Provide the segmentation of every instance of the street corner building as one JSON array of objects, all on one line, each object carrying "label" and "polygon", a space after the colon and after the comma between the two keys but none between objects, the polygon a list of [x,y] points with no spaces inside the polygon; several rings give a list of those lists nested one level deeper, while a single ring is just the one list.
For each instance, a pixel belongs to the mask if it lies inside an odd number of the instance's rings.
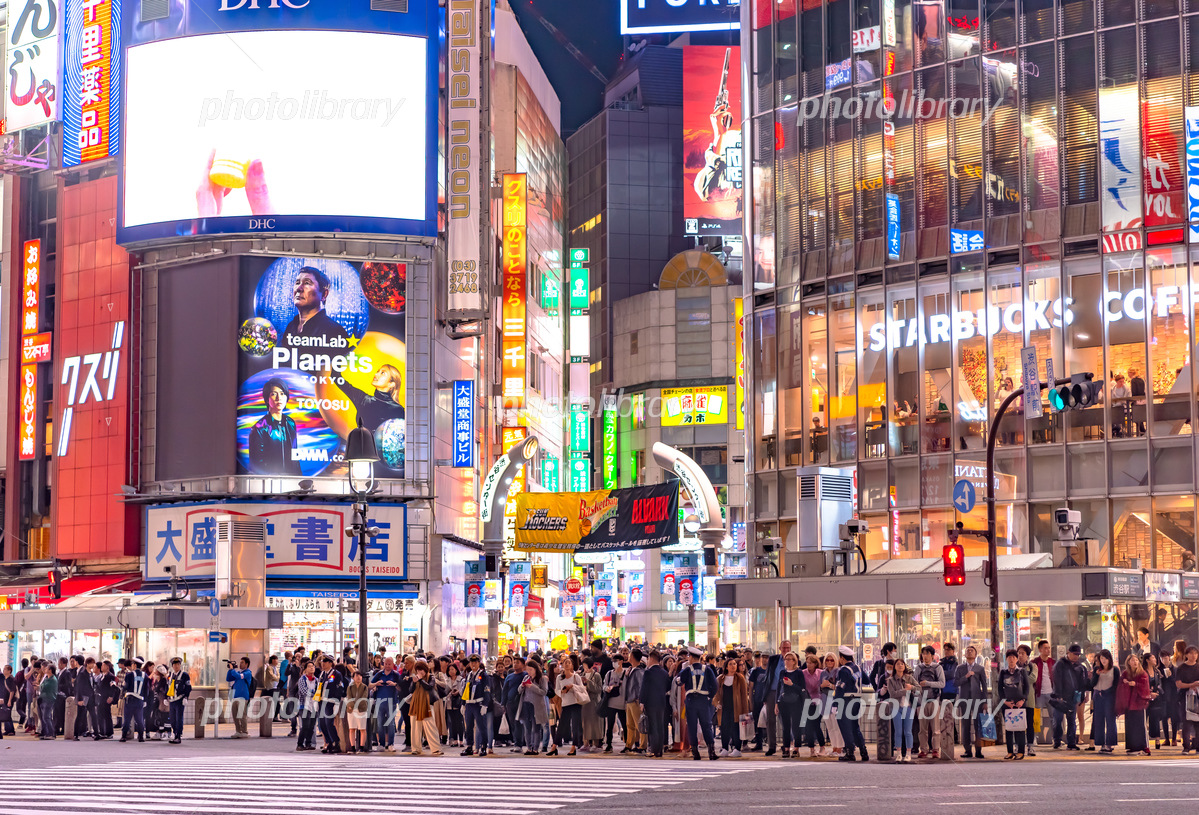
[{"label": "street corner building", "polygon": [[[952,528],[986,529],[986,498],[995,500],[1003,647],[1046,640],[1126,651],[1144,625],[1157,643],[1197,637],[1199,586],[1196,564],[1196,319],[1199,315],[1199,167],[1199,106],[1194,78],[1199,20],[1175,4],[1124,0],[784,0],[741,4],[741,70],[748,79],[744,107],[747,522],[751,546],[778,566],[780,577],[719,585],[720,605],[760,609],[771,637],[802,632],[803,643],[853,646],[868,660],[889,639],[907,651],[952,631],[988,652],[992,642],[982,567],[987,541],[965,533],[966,585],[946,588],[939,563]],[[1071,378],[1095,386],[1096,398],[1078,410],[1057,402],[1036,383]],[[869,529],[858,535],[838,528],[853,517]],[[992,479],[985,468],[988,441],[997,446]],[[1061,523],[1056,510],[1077,511],[1080,521]],[[998,423],[998,407],[1021,390]]]}]

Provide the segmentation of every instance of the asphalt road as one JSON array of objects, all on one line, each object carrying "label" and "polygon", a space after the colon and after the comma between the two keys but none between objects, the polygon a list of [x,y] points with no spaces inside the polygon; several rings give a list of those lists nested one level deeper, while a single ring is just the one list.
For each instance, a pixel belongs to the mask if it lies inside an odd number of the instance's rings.
[{"label": "asphalt road", "polygon": [[[777,761],[758,758],[695,762],[684,758],[657,760],[619,756],[519,757],[502,752],[491,758],[415,758],[402,755],[338,756],[293,753],[289,740],[187,740],[183,745],[47,742],[19,738],[0,741],[0,770],[7,782],[0,815],[37,815],[63,811],[121,813],[273,813],[307,805],[298,790],[327,789],[340,811],[350,813],[462,812],[518,815],[545,810],[568,813],[654,813],[682,808],[689,814],[749,815],[788,810],[836,815],[954,811],[963,808],[1025,815],[1030,811],[1085,811],[1087,815],[1120,814],[1147,807],[1160,811],[1190,811],[1199,801],[1199,758],[1158,757],[1139,759],[1042,751],[1042,757],[1016,762],[995,759],[906,765],[846,764],[830,761]],[[366,797],[348,792],[370,790]]]}]

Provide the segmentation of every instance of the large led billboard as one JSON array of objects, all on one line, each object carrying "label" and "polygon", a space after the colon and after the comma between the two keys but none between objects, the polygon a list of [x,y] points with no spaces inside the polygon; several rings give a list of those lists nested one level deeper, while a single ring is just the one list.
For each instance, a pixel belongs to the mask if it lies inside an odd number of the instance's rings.
[{"label": "large led billboard", "polygon": [[677,33],[695,31],[740,30],[740,0],[621,0],[621,34],[634,35],[658,33]]},{"label": "large led billboard", "polygon": [[436,6],[412,0],[406,13],[371,11],[368,0],[340,3],[317,2],[266,7],[234,0],[194,0],[171,5],[171,19],[142,22],[139,8],[126,15],[123,108],[123,170],[119,236],[125,244],[212,234],[279,233],[345,233],[432,236],[436,229],[436,91],[437,75]]},{"label": "large led billboard", "polygon": [[739,48],[718,46],[686,46],[683,53],[684,201],[684,233],[688,235],[739,235],[742,228],[742,138],[740,128],[741,93]]}]

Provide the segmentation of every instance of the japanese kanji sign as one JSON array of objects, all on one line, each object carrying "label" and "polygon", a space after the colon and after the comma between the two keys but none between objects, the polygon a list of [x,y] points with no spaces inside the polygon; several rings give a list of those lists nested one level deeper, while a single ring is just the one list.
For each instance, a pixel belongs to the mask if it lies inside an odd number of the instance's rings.
[{"label": "japanese kanji sign", "polygon": [[41,266],[40,245],[40,240],[29,240],[24,243],[23,266],[22,310],[22,335],[29,335],[38,333],[40,321],[40,270]]},{"label": "japanese kanji sign", "polygon": [[118,152],[120,66],[119,39],[121,0],[65,0],[65,22],[63,34],[63,164],[68,167],[114,155]]},{"label": "japanese kanji sign", "polygon": [[502,389],[505,408],[524,408],[526,379],[527,214],[527,179],[525,174],[504,174],[502,182],[503,266],[501,302],[502,330]]},{"label": "japanese kanji sign", "polygon": [[[350,506],[315,504],[209,503],[178,506],[156,507],[146,509],[144,571],[147,579],[167,578],[169,566],[185,577],[206,577],[214,574],[218,516],[256,516],[266,519],[266,572],[268,577],[291,577],[357,578],[359,557],[358,539],[348,537],[342,532],[354,522]],[[372,577],[405,578],[407,545],[406,508],[401,505],[373,505],[370,510],[370,524],[379,528],[380,535],[369,538],[366,545],[367,574]]]},{"label": "japanese kanji sign", "polygon": [[7,94],[5,105],[7,132],[13,132],[57,121],[60,112],[59,59],[60,0],[13,0],[8,6],[8,31],[6,40]]},{"label": "japanese kanji sign", "polygon": [[25,365],[21,367],[20,390],[21,402],[19,420],[19,460],[33,460],[36,456],[37,416],[37,365]]},{"label": "japanese kanji sign", "polygon": [[453,466],[457,468],[475,468],[474,452],[475,408],[473,380],[458,380],[453,383]]}]

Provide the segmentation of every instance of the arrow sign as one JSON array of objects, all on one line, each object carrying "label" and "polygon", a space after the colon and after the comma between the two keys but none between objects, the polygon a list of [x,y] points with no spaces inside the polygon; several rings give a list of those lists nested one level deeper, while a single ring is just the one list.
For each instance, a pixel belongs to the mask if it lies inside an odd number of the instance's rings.
[{"label": "arrow sign", "polygon": [[953,492],[953,504],[958,511],[964,514],[971,512],[976,504],[976,491],[974,485],[968,480],[963,479],[956,482]]}]

